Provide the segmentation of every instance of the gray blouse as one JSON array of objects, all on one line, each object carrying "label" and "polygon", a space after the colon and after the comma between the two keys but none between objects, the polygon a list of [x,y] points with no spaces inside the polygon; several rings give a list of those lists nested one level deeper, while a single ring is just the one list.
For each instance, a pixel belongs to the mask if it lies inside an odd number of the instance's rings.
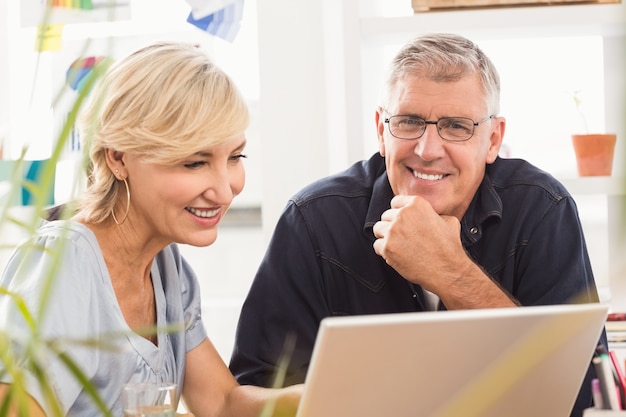
[{"label": "gray blouse", "polygon": [[[94,234],[82,224],[70,221],[53,221],[41,227],[36,235],[20,246],[12,256],[0,280],[0,286],[22,295],[35,317],[40,317],[40,329],[42,337],[58,340],[60,348],[77,363],[115,415],[122,415],[122,388],[125,383],[140,381],[164,381],[175,382],[182,388],[185,365],[185,354],[200,344],[207,336],[201,317],[200,289],[195,275],[180,253],[176,243],[166,247],[154,259],[151,270],[157,311],[157,328],[167,327],[158,333],[158,347],[131,330],[126,323],[116,298],[105,262]],[[38,353],[64,411],[71,416],[96,416],[100,414],[81,384],[52,352],[45,350]],[[5,330],[15,339],[17,347],[28,342],[32,335],[23,318],[10,297],[0,295],[0,329]],[[27,374],[27,385],[29,392],[49,414],[40,385],[32,374]],[[11,382],[9,376],[3,374],[0,362],[0,374],[3,382]],[[48,284],[50,288],[46,304],[41,302]]]}]

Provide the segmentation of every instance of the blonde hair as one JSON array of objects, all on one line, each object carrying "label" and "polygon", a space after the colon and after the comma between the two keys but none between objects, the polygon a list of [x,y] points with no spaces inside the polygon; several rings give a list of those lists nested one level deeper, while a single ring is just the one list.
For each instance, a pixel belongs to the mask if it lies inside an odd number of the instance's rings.
[{"label": "blonde hair", "polygon": [[92,93],[89,104],[81,116],[80,127],[90,161],[88,186],[86,192],[78,202],[78,217],[88,222],[99,223],[108,218],[120,192],[126,193],[123,183],[117,180],[107,165],[105,154],[107,149],[138,155],[146,162],[166,165],[178,162],[190,155],[223,143],[244,132],[249,124],[249,112],[246,102],[229,76],[214,64],[199,48],[183,43],[164,42],[151,45],[137,51],[111,66]]},{"label": "blonde hair", "polygon": [[480,77],[489,113],[495,115],[499,114],[500,88],[500,82],[499,75],[493,63],[481,49],[473,42],[461,36],[443,33],[436,33],[419,36],[405,45],[396,55],[391,64],[383,96],[382,108],[388,108],[389,95],[399,80],[407,76],[417,76],[437,82],[454,82],[468,76],[476,74]]}]

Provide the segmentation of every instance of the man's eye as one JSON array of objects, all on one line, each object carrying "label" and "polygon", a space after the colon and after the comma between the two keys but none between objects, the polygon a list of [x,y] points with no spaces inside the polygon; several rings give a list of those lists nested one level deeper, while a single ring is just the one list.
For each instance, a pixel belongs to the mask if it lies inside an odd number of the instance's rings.
[{"label": "man's eye", "polygon": [[471,132],[473,127],[473,125],[472,124],[465,121],[453,121],[449,123],[447,127],[448,129],[457,130],[465,132]]},{"label": "man's eye", "polygon": [[409,125],[420,126],[424,123],[423,122],[421,119],[408,118],[410,119],[406,119],[406,123]]},{"label": "man's eye", "polygon": [[420,119],[416,118],[400,118],[396,120],[396,126],[403,128],[409,128],[420,127],[423,123],[424,122]]}]

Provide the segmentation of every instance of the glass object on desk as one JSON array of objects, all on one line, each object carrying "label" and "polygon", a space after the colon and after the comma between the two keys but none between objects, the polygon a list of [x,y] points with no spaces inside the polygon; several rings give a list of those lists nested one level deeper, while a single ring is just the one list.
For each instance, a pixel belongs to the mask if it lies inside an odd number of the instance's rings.
[{"label": "glass object on desk", "polygon": [[124,386],[123,396],[124,408],[124,417],[174,417],[177,409],[177,403],[176,384],[172,383],[131,383]]}]

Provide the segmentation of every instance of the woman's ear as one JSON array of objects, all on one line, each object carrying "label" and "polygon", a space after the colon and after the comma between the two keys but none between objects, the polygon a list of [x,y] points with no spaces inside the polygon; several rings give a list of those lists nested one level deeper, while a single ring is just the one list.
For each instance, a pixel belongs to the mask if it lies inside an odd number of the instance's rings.
[{"label": "woman's ear", "polygon": [[105,151],[106,161],[107,165],[112,172],[114,172],[116,177],[121,173],[121,177],[123,178],[127,177],[127,173],[125,171],[124,154],[123,152],[107,148]]}]

